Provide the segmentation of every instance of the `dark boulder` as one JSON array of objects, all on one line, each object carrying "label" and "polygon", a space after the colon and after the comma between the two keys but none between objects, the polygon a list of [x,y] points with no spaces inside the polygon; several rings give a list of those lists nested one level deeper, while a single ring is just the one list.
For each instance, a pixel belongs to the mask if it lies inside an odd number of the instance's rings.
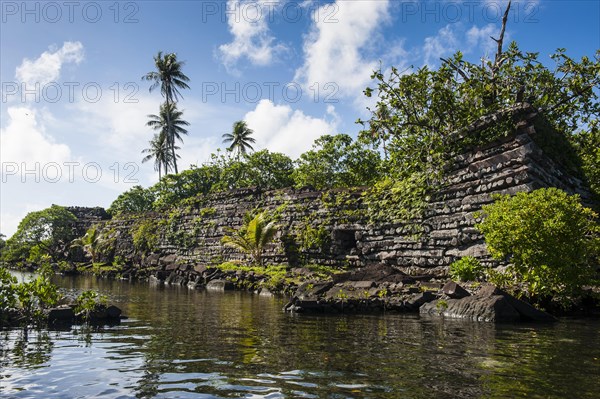
[{"label": "dark boulder", "polygon": [[541,321],[545,322],[557,320],[552,316],[536,309],[531,305],[516,298],[492,285],[488,285],[481,288],[477,294],[459,299],[438,300],[424,304],[419,309],[420,314],[457,319],[464,319],[477,321],[494,322]]},{"label": "dark boulder", "polygon": [[431,291],[426,291],[421,293],[411,295],[405,302],[405,306],[411,309],[419,309],[423,305],[430,302],[435,300],[437,297]]},{"label": "dark boulder", "polygon": [[75,314],[71,306],[61,306],[60,307],[52,308],[47,311],[47,317],[49,323],[57,323],[72,322],[75,318]]},{"label": "dark boulder", "polygon": [[453,281],[450,281],[444,285],[442,289],[443,293],[449,297],[453,299],[460,299],[465,297],[470,296],[470,293],[457,283]]},{"label": "dark boulder", "polygon": [[218,279],[216,280],[209,281],[206,287],[207,290],[216,291],[224,291],[233,290],[234,286],[232,282],[225,280]]}]

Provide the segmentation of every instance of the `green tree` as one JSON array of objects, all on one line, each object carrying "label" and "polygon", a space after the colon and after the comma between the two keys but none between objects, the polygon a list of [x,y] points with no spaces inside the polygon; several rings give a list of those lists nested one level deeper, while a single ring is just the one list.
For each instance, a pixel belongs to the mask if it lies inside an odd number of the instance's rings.
[{"label": "green tree", "polygon": [[81,247],[91,255],[92,264],[96,262],[98,254],[101,250],[106,241],[99,232],[97,227],[93,226],[87,230],[85,235],[81,238],[75,239],[71,244],[71,246],[76,247]]},{"label": "green tree", "polygon": [[115,201],[109,207],[108,212],[113,215],[117,215],[125,213],[140,213],[150,211],[153,209],[153,204],[155,200],[155,193],[151,190],[145,189],[141,186],[138,185],[133,187],[129,190],[119,195]]},{"label": "green tree", "polygon": [[222,238],[223,245],[233,248],[250,255],[256,265],[263,265],[263,253],[264,249],[273,239],[277,232],[277,227],[273,221],[269,221],[266,212],[262,212],[252,217],[249,213],[245,215],[243,226],[238,231],[231,230],[232,235],[227,235]]},{"label": "green tree", "polygon": [[[144,75],[141,80],[151,81],[150,92],[160,86],[160,91],[165,100],[165,109],[171,109],[178,100],[181,95],[179,89],[189,89],[189,78],[182,72],[182,68],[185,62],[178,60],[176,54],[172,53],[164,54],[160,50],[154,58],[156,71],[152,71]],[[171,114],[167,112],[165,115],[165,120],[167,128],[167,143],[171,150],[173,165],[175,173],[178,174],[175,151],[175,132],[170,118]]]},{"label": "green tree", "polygon": [[554,295],[567,296],[577,293],[584,284],[588,284],[600,259],[600,229],[596,220],[597,216],[591,209],[583,207],[577,195],[570,196],[557,188],[537,189],[530,193],[521,192],[513,196],[498,196],[494,203],[483,207],[483,220],[477,227],[484,235],[488,250],[495,259],[509,261],[508,274],[514,283],[524,282],[531,297],[545,297]]},{"label": "green tree", "polygon": [[156,184],[148,189],[154,194],[155,200],[153,205],[155,210],[162,210],[177,205],[183,200],[201,195],[208,194],[219,181],[221,172],[218,166],[209,164],[199,167],[192,165],[190,169],[183,171],[176,175],[169,175],[164,177]]},{"label": "green tree", "polygon": [[[426,66],[412,71],[391,67],[387,77],[382,68],[373,74],[376,86],[365,89],[367,97],[376,95],[378,99],[369,121],[371,131],[385,131],[390,137],[387,149],[390,159],[385,169],[395,177],[404,178],[414,173],[423,173],[428,177],[425,183],[432,187],[438,183],[443,169],[455,154],[471,146],[484,144],[513,132],[520,121],[519,111],[542,115],[553,129],[568,137],[578,131],[597,131],[600,112],[597,87],[600,82],[600,50],[593,59],[584,56],[578,62],[567,56],[563,48],[550,57],[554,64],[548,67],[541,62],[537,53],[521,51],[515,42],[504,49],[504,35],[510,4],[506,10],[500,34],[496,41],[497,51],[494,57],[475,64],[465,60],[460,52],[448,59],[443,59],[440,68],[433,70]],[[494,118],[480,119],[493,114]]]},{"label": "green tree", "polygon": [[66,249],[67,246],[75,237],[74,223],[78,220],[75,216],[65,208],[57,205],[52,205],[51,207],[40,211],[31,212],[20,222],[17,230],[13,236],[7,241],[7,251],[15,255],[8,261],[25,261],[32,253],[41,254],[47,254],[55,261],[57,256]]},{"label": "green tree", "polygon": [[243,159],[223,160],[221,168],[221,175],[219,181],[214,188],[215,191],[220,191],[241,188],[255,187],[266,190],[283,188],[293,186],[292,174],[294,169],[293,161],[286,154],[268,152],[268,150],[262,150],[248,155]]},{"label": "green tree", "polygon": [[246,121],[238,121],[233,124],[233,129],[231,133],[227,133],[223,134],[223,143],[231,143],[227,150],[235,152],[237,157],[246,156],[248,150],[254,150],[251,144],[257,142],[252,136],[253,130],[248,127]]},{"label": "green tree", "polygon": [[[172,165],[172,153],[169,147],[165,135],[161,133],[159,134],[155,134],[153,138],[150,142],[150,147],[141,151],[144,154],[148,154],[142,159],[142,163],[144,163],[154,159],[154,170],[159,172],[159,181],[162,177],[162,170],[164,169],[165,176],[167,175],[171,165]],[[175,149],[179,149],[179,147],[175,147]]]},{"label": "green tree", "polygon": [[380,178],[380,166],[381,160],[378,152],[366,148],[358,141],[353,141],[350,136],[343,134],[322,136],[315,141],[312,149],[302,154],[296,163],[296,169],[293,174],[295,184],[299,187],[308,186],[318,189],[365,186],[373,184]]},{"label": "green tree", "polygon": [[[149,120],[146,125],[159,132],[151,142],[151,147],[149,155],[144,160],[151,156],[155,158],[155,170],[159,159],[167,175],[171,167],[177,175],[177,164],[176,160],[180,157],[174,151],[179,148],[173,143],[177,140],[183,142],[182,135],[187,135],[188,133],[184,126],[189,126],[189,122],[182,119],[183,111],[179,111],[174,103],[170,104],[166,103],[161,105],[159,115],[148,115]],[[152,147],[157,147],[158,155]],[[167,147],[167,153],[164,153],[164,147]]]},{"label": "green tree", "polygon": [[4,267],[0,265],[0,325],[2,325],[3,320],[6,313],[10,308],[15,308],[17,299],[16,295],[17,295],[16,291],[17,279]]}]

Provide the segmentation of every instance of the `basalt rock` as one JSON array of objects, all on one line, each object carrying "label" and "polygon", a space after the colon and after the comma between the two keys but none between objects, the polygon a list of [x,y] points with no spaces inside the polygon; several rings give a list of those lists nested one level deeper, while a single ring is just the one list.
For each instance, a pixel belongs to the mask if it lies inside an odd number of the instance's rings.
[{"label": "basalt rock", "polygon": [[553,316],[536,309],[529,304],[516,298],[492,285],[483,287],[476,295],[466,297],[459,299],[442,299],[423,304],[419,310],[420,315],[425,315],[455,319],[463,319],[476,321],[497,322],[535,321],[544,322],[548,322],[557,320]]}]

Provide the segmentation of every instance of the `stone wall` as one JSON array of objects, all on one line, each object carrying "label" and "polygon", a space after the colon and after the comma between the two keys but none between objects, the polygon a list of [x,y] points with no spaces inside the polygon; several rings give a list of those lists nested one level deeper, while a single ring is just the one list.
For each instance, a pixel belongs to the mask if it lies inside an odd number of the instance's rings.
[{"label": "stone wall", "polygon": [[[452,261],[467,255],[477,257],[485,264],[494,264],[486,249],[482,236],[475,227],[478,220],[475,215],[483,205],[491,202],[493,193],[513,193],[551,186],[558,187],[570,193],[579,193],[588,205],[593,200],[584,183],[548,156],[538,144],[547,139],[536,130],[536,118],[532,116],[521,121],[518,129],[513,135],[484,148],[478,148],[458,157],[446,174],[446,185],[430,204],[423,221],[424,233],[418,238],[407,235],[403,226],[395,224],[371,224],[367,219],[360,191],[335,190],[324,192],[290,189],[267,192],[251,189],[244,189],[202,197],[168,214],[148,214],[141,217],[128,217],[103,222],[103,233],[112,240],[112,252],[106,255],[111,258],[117,255],[135,267],[142,267],[165,273],[192,273],[203,270],[207,266],[233,260],[244,260],[243,255],[221,245],[221,238],[233,228],[239,227],[246,212],[258,209],[266,210],[278,219],[279,235],[265,253],[267,263],[296,265],[312,263],[345,266],[358,266],[380,263],[396,266],[411,274],[444,274]],[[133,235],[144,227],[157,237],[148,248],[135,251]]]}]

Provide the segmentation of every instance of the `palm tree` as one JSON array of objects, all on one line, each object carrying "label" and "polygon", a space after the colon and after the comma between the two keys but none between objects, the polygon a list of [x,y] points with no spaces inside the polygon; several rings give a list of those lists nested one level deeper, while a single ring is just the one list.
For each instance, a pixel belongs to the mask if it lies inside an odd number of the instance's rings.
[{"label": "palm tree", "polygon": [[223,236],[222,241],[223,245],[239,250],[250,255],[257,265],[262,265],[263,261],[262,254],[265,246],[271,242],[277,232],[277,227],[273,221],[267,221],[266,212],[262,212],[253,217],[248,212],[244,218],[244,225],[237,231],[232,230],[232,236]]},{"label": "palm tree", "polygon": [[[189,79],[181,70],[185,62],[177,60],[177,55],[173,53],[163,55],[161,50],[154,58],[156,70],[148,73],[142,77],[142,80],[153,82],[149,89],[151,93],[155,89],[160,86],[161,95],[165,98],[165,104],[168,108],[176,103],[181,95],[178,89],[189,89]],[[175,137],[171,134],[167,134],[167,141],[172,153],[173,164],[175,173],[178,174],[175,152]],[[170,128],[168,130],[170,133],[171,122],[167,113],[166,126]]]},{"label": "palm tree", "polygon": [[189,126],[189,122],[182,119],[183,111],[179,111],[174,103],[169,104],[165,103],[161,106],[159,115],[148,115],[149,120],[146,125],[159,132],[150,143],[152,147],[141,152],[149,154],[142,162],[155,158],[155,170],[158,168],[160,174],[160,168],[158,164],[163,166],[166,175],[172,166],[176,174],[177,172],[177,159],[181,157],[174,152],[181,147],[173,145],[176,139],[183,143],[182,135],[189,133],[183,126]]},{"label": "palm tree", "polygon": [[[165,176],[172,167],[172,154],[167,142],[165,134],[156,134],[150,142],[150,148],[142,150],[142,154],[148,154],[142,160],[142,164],[154,158],[155,159],[154,166],[154,170],[159,172],[159,180],[161,180],[163,167],[164,168]],[[181,148],[175,145],[175,149],[179,149]],[[179,159],[179,154],[175,156]]]},{"label": "palm tree", "polygon": [[251,135],[254,133],[253,130],[248,127],[245,121],[238,121],[233,124],[233,129],[232,133],[227,133],[222,136],[224,138],[223,143],[231,143],[228,149],[230,151],[236,151],[238,157],[241,155],[246,155],[248,150],[254,150],[250,143],[255,143],[256,141]]},{"label": "palm tree", "polygon": [[81,247],[89,253],[91,257],[92,263],[95,263],[98,255],[106,241],[99,233],[97,227],[93,227],[88,229],[84,237],[73,240],[71,244],[72,247]]}]

